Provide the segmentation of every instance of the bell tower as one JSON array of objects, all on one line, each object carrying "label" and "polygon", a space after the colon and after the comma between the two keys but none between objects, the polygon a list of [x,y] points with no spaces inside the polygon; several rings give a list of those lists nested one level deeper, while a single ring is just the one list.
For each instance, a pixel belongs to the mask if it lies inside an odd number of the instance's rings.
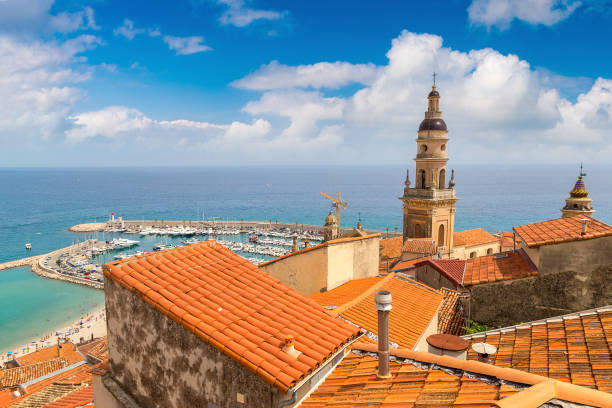
[{"label": "bell tower", "polygon": [[403,202],[403,239],[414,238],[430,238],[434,239],[441,255],[446,258],[450,256],[453,246],[455,204],[458,200],[455,195],[454,169],[447,184],[447,171],[446,167],[448,160],[447,154],[448,132],[439,107],[440,95],[436,88],[434,73],[434,83],[428,97],[428,108],[418,130],[417,144],[415,184],[412,189],[408,171],[405,182],[404,195],[400,198]]}]

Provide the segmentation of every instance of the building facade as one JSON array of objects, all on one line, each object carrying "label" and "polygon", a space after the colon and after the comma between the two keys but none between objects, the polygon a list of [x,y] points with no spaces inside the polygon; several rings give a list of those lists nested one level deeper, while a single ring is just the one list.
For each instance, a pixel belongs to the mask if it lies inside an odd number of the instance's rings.
[{"label": "building facade", "polygon": [[415,183],[413,188],[407,171],[404,193],[400,198],[403,202],[403,239],[416,238],[430,238],[434,239],[442,257],[450,257],[453,246],[453,240],[455,205],[458,200],[455,195],[454,180],[454,171],[447,185],[447,154],[448,132],[439,107],[440,96],[435,84],[428,96],[428,109],[418,131],[417,146]]}]

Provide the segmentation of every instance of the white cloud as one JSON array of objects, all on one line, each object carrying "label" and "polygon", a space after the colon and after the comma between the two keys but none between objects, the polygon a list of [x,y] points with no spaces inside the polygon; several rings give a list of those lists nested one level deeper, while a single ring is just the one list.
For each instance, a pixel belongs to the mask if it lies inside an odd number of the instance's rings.
[{"label": "white cloud", "polygon": [[283,17],[284,13],[272,10],[261,10],[245,7],[245,3],[244,0],[217,0],[217,3],[227,6],[227,10],[223,13],[219,19],[220,22],[225,25],[232,25],[238,27],[245,27],[257,20],[277,20]]},{"label": "white cloud", "polygon": [[298,88],[307,88],[311,87],[317,89],[324,88],[335,89],[353,83],[369,85],[375,80],[378,74],[378,68],[373,64],[352,64],[345,62],[335,62],[331,63],[325,62],[307,65],[302,65],[294,67],[280,64],[275,60],[255,72],[231,84],[238,88],[254,90],[267,90],[300,87]]},{"label": "white cloud", "polygon": [[90,7],[86,7],[82,10],[74,13],[64,12],[59,13],[51,18],[50,24],[56,31],[64,33],[73,32],[82,29],[87,29],[98,30],[101,28],[96,25],[94,17],[94,10]]},{"label": "white cloud", "polygon": [[117,36],[121,35],[129,40],[131,40],[137,35],[145,33],[147,31],[144,29],[139,29],[135,28],[134,23],[132,20],[125,18],[122,25],[118,27],[113,30],[114,34]]},{"label": "white cloud", "polygon": [[55,32],[67,33],[87,29],[97,30],[100,28],[96,25],[93,8],[87,6],[81,10],[74,12],[63,12],[53,15],[49,13],[55,0],[6,0],[0,2],[0,26],[3,31],[34,32],[49,30]]},{"label": "white cloud", "polygon": [[532,24],[539,24],[550,26],[555,24],[569,17],[576,9],[582,5],[582,2],[577,0],[473,0],[468,9],[468,13],[470,22],[487,26],[487,27],[496,26],[502,29],[508,28],[511,22],[516,19]]},{"label": "white cloud", "polygon": [[76,55],[94,47],[101,42],[96,37],[84,35],[62,43],[46,43],[37,42],[27,43],[6,35],[0,35],[0,112],[0,143],[19,137],[22,141],[57,138],[70,125],[69,116],[76,102],[81,96],[81,92],[75,85],[88,79],[91,74],[91,68],[81,65],[82,58]]},{"label": "white cloud", "polygon": [[204,39],[200,36],[181,37],[165,35],[162,40],[168,45],[170,49],[175,51],[177,55],[188,55],[212,50],[212,48],[204,44],[203,43]]}]

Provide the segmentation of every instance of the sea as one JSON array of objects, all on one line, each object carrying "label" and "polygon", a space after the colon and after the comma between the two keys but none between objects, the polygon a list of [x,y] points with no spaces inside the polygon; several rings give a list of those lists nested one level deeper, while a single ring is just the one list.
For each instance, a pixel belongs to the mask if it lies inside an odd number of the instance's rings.
[{"label": "sea", "polygon": [[[0,262],[52,251],[89,238],[112,239],[109,235],[72,233],[67,229],[74,224],[107,221],[112,211],[125,219],[192,220],[256,220],[321,225],[332,203],[319,192],[335,195],[338,191],[348,205],[341,218],[343,228],[354,226],[360,218],[365,228],[388,232],[401,231],[402,207],[398,198],[403,192],[406,168],[410,168],[414,183],[414,163],[403,165],[353,166],[257,166],[134,168],[0,168]],[[480,227],[490,232],[509,231],[515,226],[559,217],[561,208],[579,173],[579,165],[507,165],[455,164],[456,193],[459,198],[455,219],[455,231]],[[25,267],[0,271],[0,354],[77,319],[81,316],[104,305],[103,291],[39,277]],[[585,181],[596,210],[595,217],[612,225],[612,165],[588,165]],[[146,238],[137,249],[148,251],[160,238]],[[24,245],[32,243],[32,251],[26,251]],[[107,256],[97,260],[103,262],[111,259]]]}]

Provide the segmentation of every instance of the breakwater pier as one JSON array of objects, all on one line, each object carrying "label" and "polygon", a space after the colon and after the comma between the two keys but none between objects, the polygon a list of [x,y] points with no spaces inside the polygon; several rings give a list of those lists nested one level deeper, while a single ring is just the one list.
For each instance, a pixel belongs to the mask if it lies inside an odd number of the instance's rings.
[{"label": "breakwater pier", "polygon": [[38,275],[46,278],[59,280],[87,286],[98,289],[103,289],[103,283],[80,276],[71,275],[67,273],[59,267],[55,266],[58,259],[63,256],[78,254],[90,250],[98,243],[94,240],[87,240],[87,241],[79,243],[44,254],[33,256],[11,261],[0,263],[0,271],[13,268],[26,266],[30,267],[32,271]]}]

